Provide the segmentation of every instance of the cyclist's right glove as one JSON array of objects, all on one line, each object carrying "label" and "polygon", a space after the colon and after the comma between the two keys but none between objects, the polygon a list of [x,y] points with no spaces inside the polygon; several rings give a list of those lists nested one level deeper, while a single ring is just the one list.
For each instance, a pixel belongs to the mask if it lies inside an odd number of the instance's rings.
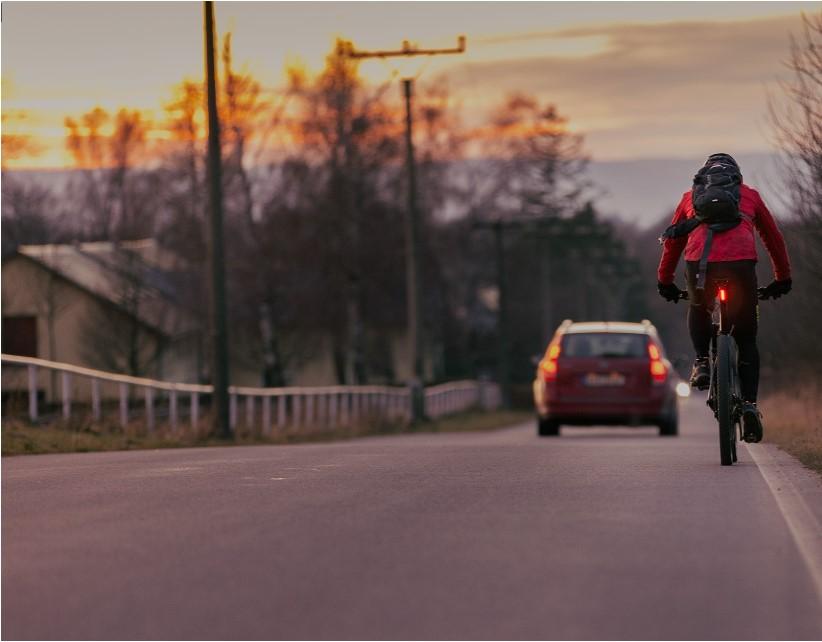
[{"label": "cyclist's right glove", "polygon": [[792,279],[786,279],[781,281],[777,280],[772,281],[768,286],[760,288],[757,291],[759,299],[763,300],[771,298],[776,299],[790,292],[792,288]]},{"label": "cyclist's right glove", "polygon": [[658,292],[665,300],[677,303],[681,298],[685,298],[686,293],[678,288],[674,283],[664,284],[658,281]]}]

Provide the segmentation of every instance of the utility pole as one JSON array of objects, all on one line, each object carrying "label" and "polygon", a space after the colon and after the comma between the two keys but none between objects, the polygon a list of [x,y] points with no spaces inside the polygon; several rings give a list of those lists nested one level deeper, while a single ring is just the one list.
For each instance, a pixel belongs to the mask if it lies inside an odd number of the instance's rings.
[{"label": "utility pole", "polygon": [[498,371],[498,384],[500,388],[503,408],[510,409],[511,405],[510,364],[510,347],[507,310],[507,280],[505,266],[505,258],[504,235],[506,224],[502,219],[486,222],[480,221],[474,223],[474,227],[478,229],[490,229],[494,234],[494,239],[496,274],[498,297],[497,307],[498,339],[497,345],[498,353],[497,363]]},{"label": "utility pole", "polygon": [[[498,299],[498,337],[497,375],[501,393],[503,407],[507,409],[511,408],[511,346],[508,310],[508,293],[505,254],[505,229],[529,230],[533,233],[540,233],[549,237],[561,238],[563,233],[563,221],[552,217],[535,218],[531,217],[507,219],[499,218],[493,220],[475,221],[472,226],[478,230],[491,230],[494,234],[494,245]],[[541,302],[541,318],[544,323],[547,318],[544,307],[551,303]],[[549,277],[545,270],[540,267],[540,278]],[[540,288],[540,297],[545,297],[544,282]],[[544,256],[541,261],[546,260]]]},{"label": "utility pole", "polygon": [[214,45],[214,1],[205,0],[203,5],[205,29],[205,50],[208,122],[208,177],[210,201],[209,216],[210,221],[209,258],[211,276],[210,309],[211,314],[213,407],[212,424],[214,431],[222,438],[231,438],[231,428],[229,422],[228,386],[229,382],[223,239],[222,180],[220,133],[217,99]]},{"label": "utility pole", "polygon": [[[424,405],[423,382],[424,378],[423,331],[423,316],[421,302],[421,285],[420,216],[417,201],[416,172],[413,138],[413,77],[404,77],[402,81],[405,104],[406,137],[406,158],[408,178],[408,200],[405,225],[407,302],[407,316],[409,359],[412,368],[411,389],[411,414],[414,423],[424,420]],[[354,59],[427,56],[464,53],[466,41],[465,36],[459,36],[457,48],[421,49],[408,41],[403,41],[401,50],[367,51],[356,51],[350,41],[339,41],[338,50],[341,55]]]}]

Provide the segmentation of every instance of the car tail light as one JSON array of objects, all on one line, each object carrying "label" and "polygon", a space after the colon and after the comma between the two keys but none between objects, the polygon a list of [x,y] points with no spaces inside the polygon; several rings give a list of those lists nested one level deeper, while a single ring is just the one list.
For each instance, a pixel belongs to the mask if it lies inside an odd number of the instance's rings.
[{"label": "car tail light", "polygon": [[667,378],[667,368],[661,359],[661,355],[659,350],[655,344],[649,342],[648,347],[648,351],[650,359],[650,371],[652,382],[657,385],[664,383]]},{"label": "car tail light", "polygon": [[561,351],[560,345],[557,343],[552,343],[549,347],[545,357],[543,359],[540,364],[540,368],[542,375],[544,381],[549,382],[556,381],[558,370],[558,358]]}]

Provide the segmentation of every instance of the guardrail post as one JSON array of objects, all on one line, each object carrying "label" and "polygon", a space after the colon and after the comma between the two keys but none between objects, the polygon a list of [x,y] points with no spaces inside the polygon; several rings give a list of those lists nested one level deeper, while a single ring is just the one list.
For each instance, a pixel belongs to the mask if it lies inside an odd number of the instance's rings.
[{"label": "guardrail post", "polygon": [[122,428],[125,429],[128,422],[128,385],[125,383],[119,383],[119,403],[120,423]]},{"label": "guardrail post", "polygon": [[99,422],[101,418],[101,409],[100,386],[100,381],[96,378],[92,378],[91,381],[92,407],[92,417],[95,422]]},{"label": "guardrail post", "polygon": [[305,397],[306,415],[306,422],[309,426],[314,422],[314,396],[310,393]]},{"label": "guardrail post", "polygon": [[154,392],[153,388],[146,386],[144,390],[146,413],[146,422],[148,431],[153,433],[155,425],[153,394]]},{"label": "guardrail post", "polygon": [[36,422],[38,418],[38,413],[37,366],[33,365],[28,365],[28,391],[29,413],[29,417],[32,422]]},{"label": "guardrail post", "polygon": [[71,377],[69,373],[64,371],[62,374],[62,394],[63,416],[63,420],[69,420],[71,415]]},{"label": "guardrail post", "polygon": [[282,395],[277,398],[277,427],[280,428],[284,427],[286,423],[286,412],[287,396]]},{"label": "guardrail post", "polygon": [[339,424],[338,401],[338,393],[332,393],[329,400],[329,422],[334,428]]},{"label": "guardrail post", "polygon": [[355,391],[351,391],[351,406],[350,419],[352,423],[356,423],[359,419],[360,408],[360,395]]},{"label": "guardrail post", "polygon": [[196,430],[199,420],[199,392],[192,392],[190,398],[190,413],[191,423],[192,429]]},{"label": "guardrail post", "polygon": [[230,395],[230,412],[229,425],[233,433],[237,423],[237,396],[235,392]]},{"label": "guardrail post", "polygon": [[295,394],[291,397],[292,415],[292,425],[297,428],[300,424],[302,419],[301,414],[302,407],[301,397],[299,394]]},{"label": "guardrail post", "polygon": [[178,405],[177,390],[171,390],[169,394],[169,409],[171,429],[175,433],[177,432],[178,420]]},{"label": "guardrail post", "polygon": [[267,395],[262,399],[262,415],[261,434],[266,435],[270,434],[271,422],[271,397]]},{"label": "guardrail post", "polygon": [[255,399],[253,395],[247,395],[245,404],[246,408],[246,422],[249,429],[253,429],[254,421]]},{"label": "guardrail post", "polygon": [[350,421],[350,407],[351,409],[350,401],[351,397],[350,392],[346,390],[346,391],[342,393],[339,401],[340,405],[340,420],[343,425],[349,425]]}]

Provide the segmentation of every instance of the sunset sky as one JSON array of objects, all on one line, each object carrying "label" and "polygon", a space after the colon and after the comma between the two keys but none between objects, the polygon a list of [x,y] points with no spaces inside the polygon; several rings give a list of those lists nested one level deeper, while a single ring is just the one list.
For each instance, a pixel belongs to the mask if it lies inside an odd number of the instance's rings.
[{"label": "sunset sky", "polygon": [[[767,92],[776,92],[788,53],[790,33],[800,33],[800,14],[822,11],[822,2],[567,3],[463,2],[330,3],[217,2],[216,13],[219,32],[232,31],[236,65],[246,67],[272,92],[282,85],[284,64],[298,60],[313,70],[319,69],[336,36],[352,39],[358,48],[395,48],[405,38],[426,46],[453,46],[459,33],[468,36],[467,53],[434,59],[422,70],[421,83],[445,73],[466,123],[477,123],[509,91],[525,91],[556,103],[575,129],[586,134],[586,148],[596,160],[697,156],[718,149],[740,154],[768,150]],[[91,3],[3,2],[2,7],[2,109],[7,114],[26,114],[25,120],[7,119],[7,131],[33,134],[45,149],[39,157],[23,159],[16,166],[54,167],[69,163],[63,145],[65,115],[78,115],[98,105],[112,111],[123,106],[150,111],[158,120],[175,84],[183,79],[202,77],[202,6],[200,2],[99,2]],[[385,62],[373,61],[362,64],[362,73],[375,83],[388,79],[392,70]]]}]

